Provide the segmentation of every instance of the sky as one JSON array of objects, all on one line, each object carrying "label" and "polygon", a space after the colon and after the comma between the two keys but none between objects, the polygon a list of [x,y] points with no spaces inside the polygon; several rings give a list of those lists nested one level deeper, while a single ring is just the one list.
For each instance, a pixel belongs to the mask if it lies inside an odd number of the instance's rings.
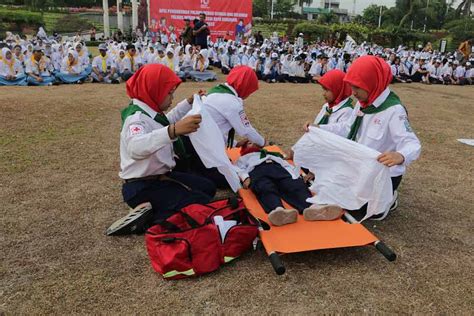
[{"label": "sky", "polygon": [[[384,5],[388,7],[391,7],[395,5],[395,0],[355,0],[356,2],[356,14],[361,14],[364,9],[371,4]],[[342,9],[346,9],[351,13],[352,13],[354,0],[339,0],[341,10]],[[460,3],[460,0],[456,0],[454,3],[454,7],[455,6]],[[313,0],[314,4],[318,2],[318,0]]]}]

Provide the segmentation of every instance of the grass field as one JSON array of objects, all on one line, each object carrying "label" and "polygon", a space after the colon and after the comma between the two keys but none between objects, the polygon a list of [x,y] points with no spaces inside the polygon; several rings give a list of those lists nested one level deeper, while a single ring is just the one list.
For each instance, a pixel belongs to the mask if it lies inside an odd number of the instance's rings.
[{"label": "grass field", "polygon": [[[121,182],[118,177],[120,117],[119,110],[128,104],[124,85],[81,85],[38,88],[1,88],[0,161],[0,243],[2,258],[0,265],[0,314],[191,314],[296,314],[363,313],[474,314],[473,284],[474,148],[457,142],[456,138],[474,138],[474,87],[429,86],[416,84],[392,86],[408,108],[412,126],[423,143],[422,157],[410,167],[400,189],[400,207],[383,222],[366,221],[365,226],[389,244],[398,254],[398,260],[391,264],[371,247],[319,251],[283,256],[288,272],[282,276],[276,276],[265,256],[259,252],[249,253],[215,273],[198,278],[179,281],[165,281],[152,270],[142,236],[110,238],[104,236],[105,228],[128,209],[121,199]],[[247,114],[255,127],[271,140],[287,149],[299,139],[303,122],[313,119],[322,104],[321,88],[315,85],[269,84],[262,83],[259,91],[246,101]],[[204,87],[208,90],[213,84],[185,83],[176,92],[177,101]]]}]

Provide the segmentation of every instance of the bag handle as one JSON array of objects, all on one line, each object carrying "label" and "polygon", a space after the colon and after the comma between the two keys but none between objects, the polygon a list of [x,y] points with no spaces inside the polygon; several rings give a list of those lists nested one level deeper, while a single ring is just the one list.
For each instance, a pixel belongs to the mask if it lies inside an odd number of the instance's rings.
[{"label": "bag handle", "polygon": [[179,212],[184,218],[191,227],[192,228],[197,228],[201,226],[197,221],[188,214],[180,210]]}]

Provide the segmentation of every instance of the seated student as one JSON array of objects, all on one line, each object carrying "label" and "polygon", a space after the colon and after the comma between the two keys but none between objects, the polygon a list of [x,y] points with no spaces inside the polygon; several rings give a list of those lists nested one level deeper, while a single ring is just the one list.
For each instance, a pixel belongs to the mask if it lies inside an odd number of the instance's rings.
[{"label": "seated student", "polygon": [[441,60],[436,60],[434,65],[431,66],[429,70],[430,74],[429,75],[429,82],[432,84],[442,84],[443,82],[443,78],[442,73],[443,73],[441,65]]},{"label": "seated student", "polygon": [[208,91],[208,95],[203,101],[209,113],[217,124],[225,141],[232,147],[234,146],[234,132],[241,136],[260,146],[265,146],[266,141],[252,126],[244,110],[244,100],[253,93],[258,90],[258,79],[254,71],[249,66],[238,66],[233,69],[227,77],[226,82],[215,87]]},{"label": "seated student", "polygon": [[257,76],[258,80],[263,80],[264,73],[265,69],[265,64],[267,63],[267,59],[265,53],[262,53],[260,54],[255,67],[255,72]]},{"label": "seated student", "polygon": [[29,85],[38,86],[45,86],[52,85],[56,82],[56,78],[52,74],[54,70],[53,66],[51,62],[48,58],[44,56],[40,47],[37,46],[33,48],[33,53],[29,59],[25,63],[25,72],[27,75],[27,81]]},{"label": "seated student", "polygon": [[456,83],[455,70],[457,67],[458,63],[457,59],[456,61],[449,60],[447,65],[444,67],[443,76],[443,80],[445,85],[455,84]]},{"label": "seated student", "polygon": [[56,74],[60,72],[61,70],[61,66],[64,55],[63,46],[60,44],[54,44],[52,48],[53,50],[51,61],[53,65],[54,69],[54,74]]},{"label": "seated student", "polygon": [[309,83],[309,79],[306,74],[305,67],[305,59],[300,55],[295,58],[291,65],[291,73],[289,79],[290,82],[297,83]]},{"label": "seated student", "polygon": [[197,130],[201,121],[201,115],[193,115],[182,119],[192,107],[193,97],[184,100],[168,113],[164,114],[171,106],[174,93],[181,81],[170,68],[161,65],[154,64],[142,67],[127,83],[127,93],[131,100],[130,105],[122,111],[122,129],[120,137],[120,152],[121,170],[119,175],[124,181],[122,192],[124,200],[130,207],[134,208],[145,202],[150,202],[152,206],[152,219],[146,215],[134,218],[127,224],[131,233],[139,233],[144,231],[149,224],[161,222],[185,206],[195,203],[205,204],[210,202],[215,195],[216,189],[213,183],[205,178],[181,172],[175,170],[176,163],[175,156],[184,159],[186,155],[181,137]]},{"label": "seated student", "polygon": [[193,70],[193,65],[194,53],[195,55],[192,45],[189,44],[185,46],[185,54],[183,60],[182,67],[181,65],[181,70],[184,71],[187,77],[189,76],[189,72]]},{"label": "seated student", "polygon": [[13,51],[12,49],[13,57],[16,59],[21,63],[22,67],[24,67],[25,55],[23,54],[23,50],[22,46],[17,44],[16,46],[15,44]]},{"label": "seated student", "polygon": [[0,70],[0,86],[27,86],[26,76],[20,61],[13,57],[12,51],[5,47],[1,49]]},{"label": "seated student", "polygon": [[[297,222],[298,213],[303,214],[306,220],[333,220],[338,218],[343,214],[342,209],[336,206],[331,207],[321,208],[305,201],[313,196],[312,195],[299,173],[299,169],[293,166],[285,160],[281,154],[265,151],[260,146],[250,143],[246,143],[241,148],[241,156],[237,161],[238,173],[246,189],[250,188],[253,191],[265,212],[267,213],[270,223],[275,226],[280,226]],[[285,209],[280,199],[282,199],[297,209]]]},{"label": "seated student", "polygon": [[407,81],[403,76],[402,71],[402,67],[400,64],[400,57],[395,57],[391,65],[392,79],[392,83],[407,83]]},{"label": "seated student", "polygon": [[125,56],[122,60],[121,78],[125,81],[127,81],[139,68],[138,60],[136,57],[136,49],[134,45],[130,44],[128,45],[127,46],[127,52]]},{"label": "seated student", "polygon": [[465,76],[460,82],[461,85],[472,85],[474,81],[474,68],[472,68],[472,66],[471,62],[466,62],[466,71]]},{"label": "seated student", "polygon": [[454,76],[456,80],[455,79],[455,84],[460,85],[466,76],[466,69],[464,65],[463,64],[459,64],[455,69],[454,72]]},{"label": "seated student", "polygon": [[84,72],[88,75],[90,75],[92,71],[92,67],[91,65],[88,51],[85,48],[80,42],[79,42],[74,45],[74,48],[78,55],[79,60],[79,64],[80,64]]},{"label": "seated student", "polygon": [[99,51],[100,55],[94,58],[92,64],[92,71],[91,75],[94,81],[94,82],[98,82],[118,84],[119,82],[115,64],[112,59],[107,53],[108,50],[106,44],[99,44]]},{"label": "seated student", "polygon": [[123,65],[124,67],[123,61],[125,57],[125,53],[126,54],[124,50],[120,49],[115,57],[114,63],[118,74],[120,77],[121,79],[123,71]]},{"label": "seated student", "polygon": [[336,67],[338,69],[344,72],[345,74],[348,71],[352,63],[351,60],[351,56],[349,53],[345,53],[344,52],[343,57],[338,63]]},{"label": "seated student", "polygon": [[[353,110],[352,100],[350,97],[352,93],[350,86],[344,82],[345,73],[339,70],[335,69],[328,72],[324,75],[321,78],[318,82],[323,87],[323,96],[326,101],[318,115],[316,117],[313,124],[317,126],[321,125],[338,123],[346,121],[351,118]],[[306,132],[310,123],[305,124],[305,130]]]},{"label": "seated student", "polygon": [[60,73],[56,73],[56,78],[63,83],[70,84],[76,83],[80,84],[84,82],[88,79],[89,75],[84,69],[83,64],[80,63],[79,55],[76,50],[71,49],[68,53],[63,59]]},{"label": "seated student", "polygon": [[320,79],[327,71],[328,73],[328,57],[325,55],[321,55],[318,57],[318,61],[313,63],[308,73],[312,78],[312,80],[316,81]]},{"label": "seated student", "polygon": [[265,64],[264,69],[263,76],[262,80],[266,81],[268,83],[273,83],[277,82],[277,79],[280,79],[280,69],[279,58],[277,53],[272,53],[271,58]]},{"label": "seated student", "polygon": [[166,56],[162,59],[161,64],[169,68],[174,71],[179,78],[184,81],[186,77],[184,72],[180,70],[179,63],[178,59],[175,56],[174,51],[171,47],[166,50]]},{"label": "seated student", "polygon": [[426,65],[424,58],[420,58],[418,62],[418,64],[415,64],[412,69],[411,80],[414,82],[419,82],[426,83],[430,82],[428,80],[429,72]]},{"label": "seated student", "polygon": [[209,65],[209,61],[207,56],[208,52],[207,49],[201,49],[200,53],[195,56],[193,62],[193,70],[189,72],[189,75],[193,81],[212,81],[217,80],[217,76],[214,72],[207,70]]},{"label": "seated student", "polygon": [[224,49],[222,46],[219,50],[220,52],[221,72],[226,75],[229,74],[233,67],[231,64],[232,59],[231,58],[232,52],[232,48],[229,47],[226,54],[224,51]]},{"label": "seated student", "polygon": [[[378,161],[391,169],[390,173],[394,195],[392,210],[398,205],[398,196],[397,189],[406,171],[406,167],[419,157],[421,149],[421,144],[410,125],[407,112],[397,95],[389,89],[392,76],[389,66],[384,60],[373,56],[364,56],[357,59],[349,70],[344,80],[351,85],[354,95],[359,101],[353,113],[361,112],[363,116],[357,115],[354,119],[347,137],[363,145],[381,152]],[[322,125],[321,128],[331,128],[338,124]],[[390,210],[387,210],[381,217],[383,220]]]}]

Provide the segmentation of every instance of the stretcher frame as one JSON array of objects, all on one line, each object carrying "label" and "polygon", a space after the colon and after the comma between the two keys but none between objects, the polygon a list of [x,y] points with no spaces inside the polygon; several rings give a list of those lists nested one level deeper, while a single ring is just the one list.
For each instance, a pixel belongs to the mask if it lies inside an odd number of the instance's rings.
[{"label": "stretcher frame", "polygon": [[[298,219],[296,223],[278,227],[270,225],[267,215],[250,189],[240,189],[238,193],[243,200],[245,205],[248,210],[259,222],[259,242],[265,250],[276,274],[281,275],[285,273],[286,269],[281,259],[280,255],[292,253],[329,249],[367,246],[372,245],[389,261],[396,261],[396,253],[382,241],[373,234],[346,211],[343,218],[332,221],[305,221],[302,215],[298,215]],[[230,148],[227,151],[229,157],[234,163],[240,156],[240,148]],[[273,151],[282,152],[278,146],[268,146],[264,148],[269,151]],[[284,200],[285,207],[290,207]],[[285,239],[280,237],[285,235]]]}]

